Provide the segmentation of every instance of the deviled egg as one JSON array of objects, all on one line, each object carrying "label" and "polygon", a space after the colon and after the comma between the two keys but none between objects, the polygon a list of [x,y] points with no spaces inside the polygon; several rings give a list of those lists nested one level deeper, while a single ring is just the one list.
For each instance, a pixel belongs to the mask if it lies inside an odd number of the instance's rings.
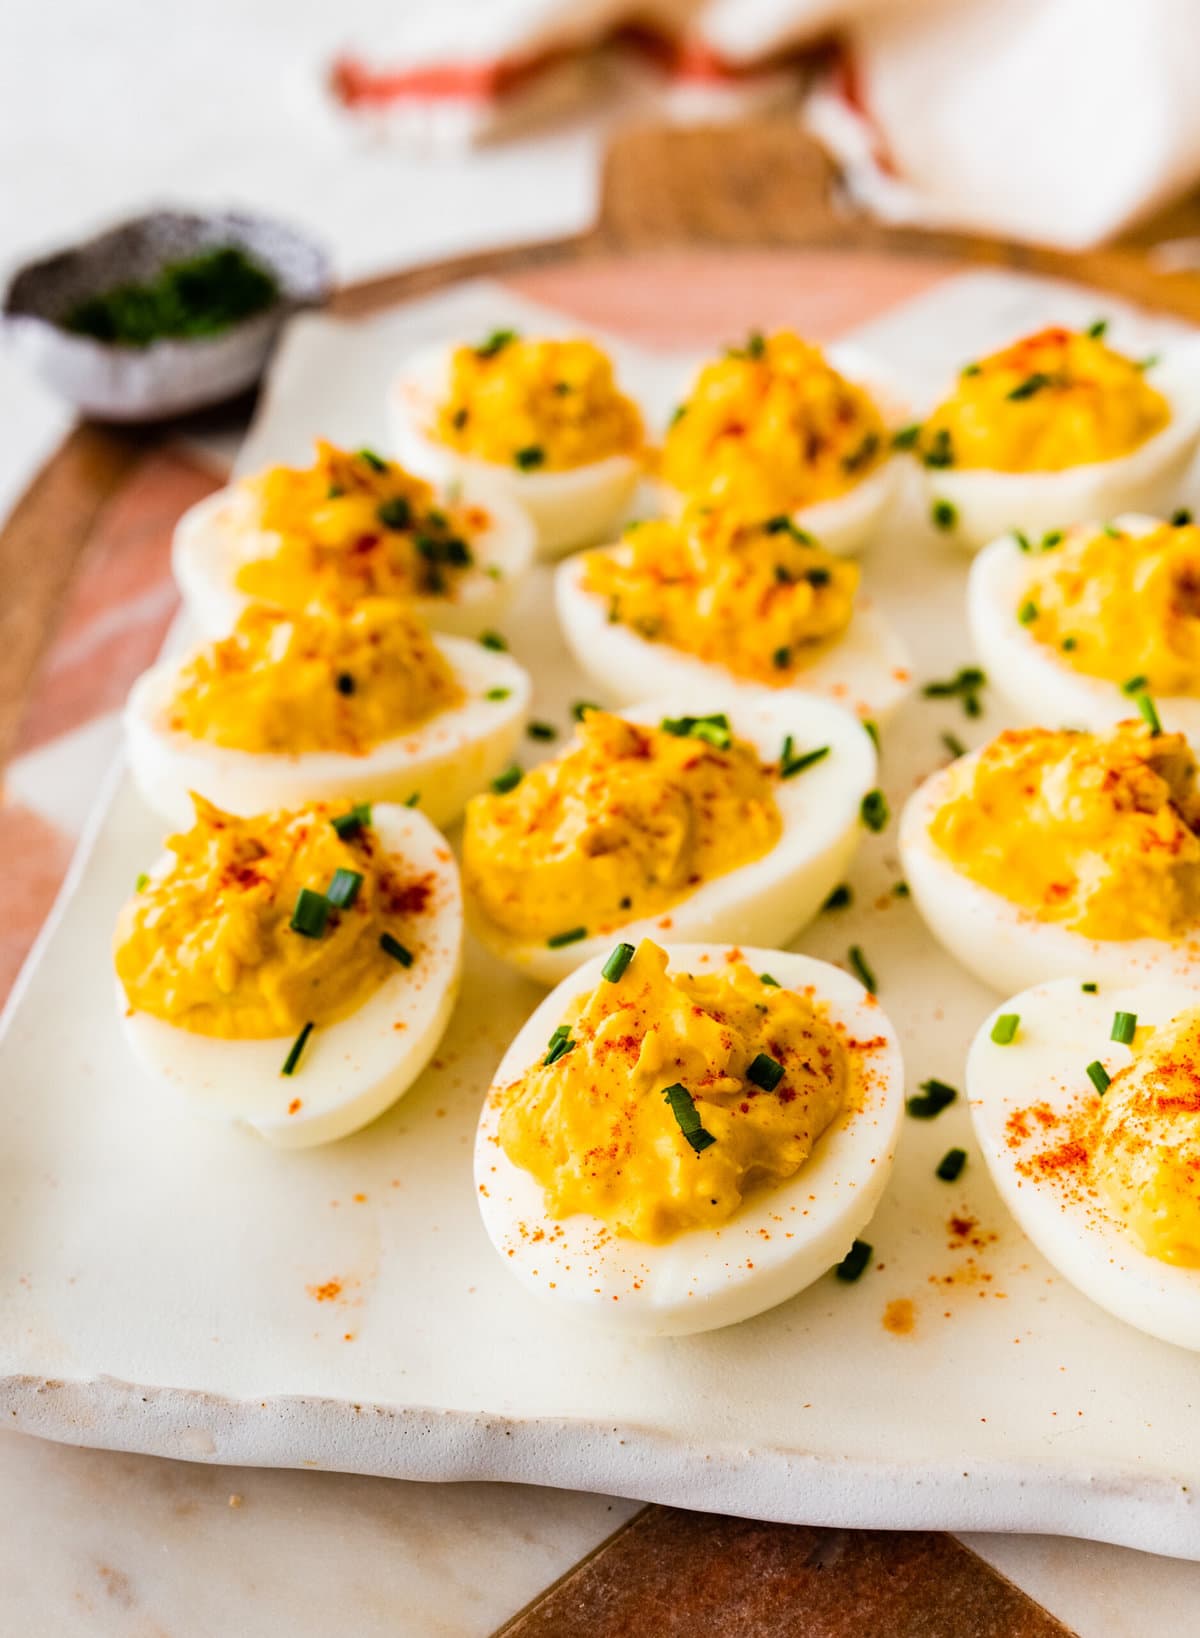
[{"label": "deviled egg", "polygon": [[891,435],[875,388],[843,374],[818,348],[787,331],[765,336],[758,333],[702,368],[666,432],[658,464],[659,478],[673,511],[695,501],[735,511],[743,520],[785,514],[834,554],[853,554],[875,535],[895,497],[901,466],[891,457]]},{"label": "deviled egg", "polygon": [[689,508],[678,519],[647,521],[630,527],[619,544],[575,557],[556,570],[556,602],[563,633],[579,664],[609,699],[621,704],[661,693],[687,689],[702,697],[738,684],[823,695],[864,718],[886,721],[910,689],[908,649],[883,614],[858,595],[858,566],[830,555],[782,513],[753,523],[701,504]]},{"label": "deviled egg", "polygon": [[509,762],[520,736],[531,693],[528,675],[506,654],[467,639],[432,636],[406,604],[371,598],[347,609],[319,605],[293,614],[257,604],[246,607],[231,635],[153,667],[133,687],[124,713],[128,756],[135,783],[146,802],[172,824],[186,824],[193,789],[242,817],[313,800],[378,800],[417,804],[440,826],[456,818],[468,797],[488,784]]},{"label": "deviled egg", "polygon": [[950,537],[974,551],[1008,530],[1020,530],[1032,541],[1087,521],[1130,511],[1169,511],[1200,437],[1200,376],[1194,355],[1136,361],[1106,345],[1102,323],[1083,333],[1051,326],[963,368],[951,393],[911,434],[912,449],[924,468],[930,520]]},{"label": "deviled egg", "polygon": [[969,1054],[966,1077],[970,1108],[982,1154],[1007,1207],[1040,1251],[1065,1278],[1106,1311],[1153,1336],[1200,1351],[1200,1028],[1200,989],[1173,981],[1108,985],[1075,977],[1029,988],[1005,1003],[981,1028]]},{"label": "deviled egg", "polygon": [[294,812],[239,819],[196,797],[192,828],[167,840],[168,852],[153,866],[119,916],[114,949],[123,1029],[138,1060],[196,1113],[249,1127],[277,1146],[305,1146],[331,1141],[369,1123],[409,1088],[432,1056],[451,1016],[461,972],[462,912],[457,868],[443,838],[421,814],[396,806],[311,805]]},{"label": "deviled egg", "polygon": [[917,906],[934,935],[968,970],[999,991],[1012,991],[1023,983],[1073,975],[1125,983],[1151,976],[1200,978],[1200,798],[1195,757],[1181,735],[1160,733],[1141,721],[1124,723],[1103,736],[1065,730],[1012,730],[929,777],[910,798],[901,817],[899,844],[904,873]]},{"label": "deviled egg", "polygon": [[485,484],[432,486],[366,448],[351,453],[320,440],[309,468],[273,467],[220,491],[191,508],[178,523],[173,542],[173,570],[183,598],[204,634],[223,636],[251,600],[296,613],[317,601],[348,605],[362,598],[385,597],[409,601],[432,628],[472,636],[498,624],[533,560],[534,525],[514,501]]},{"label": "deviled egg", "polygon": [[1200,738],[1200,530],[1185,511],[1164,522],[1139,514],[1124,515],[1104,525],[1092,523],[1036,543],[1011,534],[991,543],[973,560],[968,589],[968,618],[976,649],[1002,698],[1029,723],[1048,719],[1101,732],[1130,714],[1132,697],[1149,693],[1163,725]]},{"label": "deviled egg", "polygon": [[777,950],[645,941],[597,956],[566,978],[537,1008],[501,1061],[481,1114],[475,1150],[475,1178],[485,1227],[505,1266],[564,1315],[607,1328],[656,1336],[692,1333],[740,1322],[794,1296],[842,1259],[872,1215],[886,1185],[903,1114],[903,1067],[895,1033],[876,1000],[846,973],[821,961]]},{"label": "deviled egg", "polygon": [[611,360],[595,343],[582,339],[531,339],[500,329],[472,345],[433,348],[417,354],[400,370],[389,397],[393,443],[403,463],[433,482],[489,480],[521,504],[535,524],[541,553],[550,557],[612,536],[626,513],[642,469],[644,434],[640,410],[616,383]]},{"label": "deviled egg", "polygon": [[615,716],[596,708],[584,711],[576,740],[555,758],[467,804],[463,836],[464,885],[472,930],[496,954],[542,982],[553,983],[619,938],[733,939],[773,945],[787,942],[815,915],[846,872],[861,835],[863,806],[874,786],[877,759],[871,737],[846,712],[809,696],[745,694],[724,711],[696,717],[678,695]]}]

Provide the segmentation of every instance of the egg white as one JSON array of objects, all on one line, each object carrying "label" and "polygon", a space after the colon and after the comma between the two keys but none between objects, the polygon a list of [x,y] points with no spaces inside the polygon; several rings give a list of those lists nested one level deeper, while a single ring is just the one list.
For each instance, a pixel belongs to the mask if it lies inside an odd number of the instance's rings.
[{"label": "egg white", "polygon": [[[461,892],[457,868],[442,836],[426,818],[413,810],[382,804],[373,808],[372,825],[384,849],[416,877],[432,876],[436,884],[430,908],[412,922],[412,967],[397,967],[352,1015],[313,1029],[293,1076],[281,1074],[294,1037],[236,1040],[194,1034],[144,1012],[130,1011],[121,985],[117,985],[119,1012],[126,1039],[140,1063],[192,1113],[248,1128],[280,1147],[305,1147],[333,1141],[371,1122],[409,1089],[435,1052],[453,1011],[461,975],[463,931]],[[150,872],[151,878],[168,873],[175,860],[165,854]]]},{"label": "egg white", "polygon": [[535,526],[540,556],[550,558],[614,536],[629,508],[641,473],[642,460],[636,455],[616,454],[566,470],[528,471],[461,452],[431,435],[439,407],[448,396],[453,347],[440,346],[424,349],[407,360],[392,384],[388,399],[392,446],[402,465],[437,485],[459,480],[468,486],[478,482],[497,487],[522,506]]},{"label": "egg white", "polygon": [[[1200,990],[1168,979],[1146,984],[1101,986],[1096,994],[1083,993],[1079,978],[1065,978],[1027,989],[1005,1003],[982,1024],[968,1055],[966,1079],[971,1115],[981,1152],[1005,1204],[1034,1245],[1067,1280],[1106,1311],[1150,1335],[1200,1351],[1200,1270],[1169,1264],[1140,1251],[1111,1205],[1082,1179],[1066,1182],[1032,1168],[1018,1170],[1022,1161],[1055,1143],[1044,1134],[1017,1146],[1007,1124],[1011,1115],[1039,1104],[1064,1114],[1093,1092],[1085,1067],[1098,1058],[1111,1075],[1131,1061],[1131,1049],[1109,1039],[1115,1010],[1134,1012],[1140,1025],[1162,1026],[1182,1010],[1200,1005]],[[991,1042],[991,1030],[999,1013],[1016,1013],[1021,1017],[1017,1035],[1007,1047]]]},{"label": "egg white", "polygon": [[[1032,726],[1047,722],[1101,733],[1135,714],[1135,706],[1117,683],[1086,675],[1071,667],[1068,657],[1034,638],[1016,617],[1031,584],[1053,561],[1037,551],[1023,552],[1012,534],[991,542],[973,561],[968,581],[967,616],[975,650],[998,693],[1024,723]],[[1166,696],[1154,693],[1154,702],[1163,726],[1200,739],[1200,696]],[[1125,514],[1113,520],[1114,526],[1130,536],[1140,536],[1159,528],[1161,520],[1141,514]],[[1098,532],[1104,525],[1095,523],[1084,526],[1088,535]]]},{"label": "egg white", "polygon": [[1193,937],[1171,942],[1147,938],[1121,941],[1094,940],[1060,924],[1038,919],[1033,913],[961,874],[929,837],[929,826],[940,806],[949,798],[953,770],[974,764],[978,751],[927,778],[908,800],[901,815],[898,843],[904,875],[923,920],[940,943],[972,974],[999,992],[1011,992],[1024,984],[1077,975],[1112,982],[1152,979],[1200,982],[1200,926]]},{"label": "egg white", "polygon": [[[135,784],[147,804],[170,824],[185,828],[191,821],[190,791],[198,791],[226,811],[245,817],[316,801],[347,799],[400,803],[418,794],[420,809],[442,827],[458,816],[469,797],[485,787],[514,758],[529,706],[532,685],[527,673],[510,657],[461,638],[441,637],[434,639],[466,694],[463,703],[374,746],[361,756],[340,752],[260,753],[218,746],[170,728],[166,717],[187,657],[160,662],[141,676],[131,690],[124,713],[127,756]],[[488,701],[484,695],[495,686],[511,691],[504,701]]]},{"label": "egg white", "polygon": [[[271,556],[280,548],[280,535],[260,528],[254,496],[234,484],[195,504],[179,519],[172,541],[172,570],[182,598],[201,631],[216,638],[230,631],[244,608],[254,600],[237,586],[236,576],[247,563]],[[444,507],[476,504],[489,513],[489,525],[469,538],[474,564],[454,575],[452,596],[426,596],[409,599],[411,606],[432,629],[472,637],[500,623],[534,558],[535,532],[531,520],[509,495],[481,481],[468,488],[441,485],[435,500]]]},{"label": "egg white", "polygon": [[788,942],[814,917],[846,873],[861,838],[860,802],[876,783],[877,758],[870,736],[847,712],[809,695],[748,692],[735,697],[703,695],[669,696],[622,712],[630,721],[657,726],[664,718],[726,710],[734,735],[754,745],[764,763],[778,760],[785,735],[792,735],[797,755],[828,744],[831,754],[789,779],[771,782],[784,827],[776,846],[760,858],[704,882],[666,909],[559,948],[512,937],[468,897],[468,917],[472,932],[495,954],[543,984],[554,984],[595,955],[606,955],[622,940],[635,944],[641,939],[698,941],[741,940],[772,947]]},{"label": "egg white", "polygon": [[884,614],[865,598],[858,597],[847,630],[781,688],[771,690],[662,642],[650,642],[625,625],[608,621],[606,601],[583,588],[584,560],[575,558],[560,565],[555,574],[556,607],[563,634],[579,665],[610,700],[623,705],[660,693],[689,693],[693,698],[749,689],[786,696],[818,695],[881,725],[893,715],[911,688],[911,658],[907,647]]},{"label": "egg white", "polygon": [[1081,464],[1056,472],[1011,473],[981,468],[922,468],[928,517],[938,501],[949,502],[957,515],[946,535],[972,552],[1010,530],[1020,530],[1036,541],[1049,532],[1125,512],[1170,513],[1200,438],[1200,369],[1195,351],[1181,349],[1147,372],[1147,379],[1166,397],[1172,415],[1166,427],[1128,454],[1107,461]]},{"label": "egg white", "polygon": [[[719,1228],[690,1230],[659,1246],[616,1235],[597,1219],[582,1213],[559,1221],[547,1216],[541,1184],[509,1160],[498,1141],[500,1101],[489,1094],[484,1103],[475,1145],[475,1178],[485,1229],[505,1265],[532,1291],[556,1306],[563,1317],[637,1335],[686,1335],[740,1322],[793,1297],[841,1260],[875,1211],[888,1180],[904,1110],[904,1069],[895,1032],[878,1004],[855,979],[830,964],[791,952],[738,946],[741,956],[756,970],[768,970],[784,987],[811,989],[850,1038],[884,1042],[870,1057],[871,1083],[860,1108],[846,1110],[831,1123],[804,1167],[784,1183],[753,1192],[732,1219]],[[545,998],[513,1040],[494,1077],[493,1090],[512,1082],[541,1058],[570,998],[597,985],[605,956],[599,955],[571,974]],[[725,967],[731,950],[720,944],[667,944],[671,969],[698,972]]]}]

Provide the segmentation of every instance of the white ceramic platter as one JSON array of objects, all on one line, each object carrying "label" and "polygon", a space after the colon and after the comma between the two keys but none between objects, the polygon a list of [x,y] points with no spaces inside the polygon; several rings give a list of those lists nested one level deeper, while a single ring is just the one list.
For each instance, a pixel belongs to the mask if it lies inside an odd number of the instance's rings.
[{"label": "white ceramic platter", "polygon": [[[948,1146],[974,1147],[962,1104],[930,1123],[907,1122],[893,1184],[869,1231],[877,1263],[854,1287],[827,1278],[785,1307],[731,1330],[677,1340],[639,1341],[574,1330],[511,1280],[485,1238],[473,1196],[471,1144],[482,1093],[505,1046],[541,993],[472,949],[457,1018],[432,1070],[378,1125],[327,1150],[285,1153],[225,1127],[194,1122],[160,1096],[127,1055],[113,1012],[108,943],[116,909],[159,846],[160,830],[121,777],[11,1004],[0,1050],[0,1411],[12,1426],[64,1440],[215,1461],[328,1468],[423,1479],[492,1478],[577,1487],[702,1508],[828,1525],[1053,1531],[1200,1559],[1200,1359],[1122,1326],[1062,1283],[1011,1223],[974,1154],[959,1184],[938,1183],[932,1170]],[[393,360],[414,343],[531,320],[527,307],[493,286],[471,286],[356,327],[305,316],[291,328],[241,465],[304,457],[313,432],[356,443],[383,439],[384,386]],[[965,1047],[994,1000],[939,952],[892,888],[894,827],[863,849],[850,910],[823,915],[800,947],[835,961],[861,943],[902,1038],[912,1085],[931,1074],[961,1085]],[[1039,322],[1118,313],[1106,297],[989,273],[952,281],[855,337],[922,400],[962,359]],[[912,518],[901,518],[865,561],[870,586],[912,644],[922,678],[944,674],[970,659],[962,610],[967,562]],[[995,709],[973,724],[952,703],[913,701],[885,737],[884,776],[893,807],[942,756],[943,729],[976,744],[1003,724]],[[536,714],[566,725],[570,702],[583,693],[549,619],[549,574],[542,570],[508,625],[515,652],[537,678]],[[650,360],[624,348],[622,372],[659,405],[669,404],[692,359]],[[1159,346],[1179,331],[1145,324],[1129,345]]]}]

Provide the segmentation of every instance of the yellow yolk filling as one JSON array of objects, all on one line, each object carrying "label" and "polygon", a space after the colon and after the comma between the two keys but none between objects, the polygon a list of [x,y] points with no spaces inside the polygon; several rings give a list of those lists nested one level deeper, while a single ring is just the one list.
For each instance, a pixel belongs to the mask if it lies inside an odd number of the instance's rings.
[{"label": "yellow yolk filling", "polygon": [[1036,729],[1004,732],[953,777],[952,793],[929,825],[929,837],[959,872],[1044,921],[1060,923],[1088,937],[1101,940],[1176,939],[1194,929],[1200,914],[1200,801],[1196,791],[1197,763],[1181,734],[1152,734],[1141,724],[1126,723],[1105,736]]},{"label": "yellow yolk filling", "polygon": [[234,582],[248,596],[287,609],[302,609],[315,600],[348,603],[367,596],[453,598],[463,573],[473,565],[472,540],[490,525],[489,513],[477,506],[437,506],[431,486],[369,451],[350,453],[319,441],[313,466],[302,469],[276,467],[244,482],[243,491],[252,498],[256,528],[279,537],[272,554],[241,565]]},{"label": "yellow yolk filling", "polygon": [[1064,663],[1080,673],[1121,684],[1139,675],[1155,695],[1200,695],[1200,527],[1165,524],[1141,536],[1102,531],[1096,534],[1076,533],[1038,562],[1039,572],[1028,582],[1018,616],[1035,639],[1058,652]]},{"label": "yellow yolk filling", "polygon": [[725,748],[694,737],[637,725],[593,709],[580,725],[578,746],[532,769],[510,794],[476,796],[467,806],[463,840],[464,883],[469,897],[488,920],[513,938],[541,942],[578,926],[597,934],[666,908],[701,884],[762,856],[778,841],[783,827],[769,775],[751,746],[718,731]]},{"label": "yellow yolk filling", "polygon": [[166,716],[170,729],[227,749],[272,754],[331,752],[359,755],[459,704],[465,696],[451,668],[423,624],[402,604],[374,598],[344,612],[322,607],[293,615],[255,603],[246,607],[231,636],[205,646],[186,664]]},{"label": "yellow yolk filling", "polygon": [[448,395],[438,411],[434,433],[440,442],[487,461],[530,471],[574,469],[618,454],[635,455],[643,444],[643,428],[639,408],[616,385],[611,359],[593,343],[583,340],[524,340],[509,332],[500,332],[477,347],[458,347],[452,355]]},{"label": "yellow yolk filling", "polygon": [[743,518],[758,518],[830,499],[848,491],[885,457],[889,445],[883,419],[868,393],[836,372],[819,350],[788,331],[768,337],[752,336],[749,344],[705,365],[667,434],[661,453],[659,474],[668,485],[687,496],[735,505]]},{"label": "yellow yolk filling", "polygon": [[693,506],[677,521],[648,521],[631,528],[615,551],[589,553],[584,559],[583,590],[607,600],[610,622],[624,624],[648,641],[660,641],[748,679],[769,685],[786,685],[849,626],[859,577],[858,566],[822,551],[783,515],[750,525],[738,525],[728,513]]},{"label": "yellow yolk filling", "polygon": [[1139,365],[1105,345],[1101,339],[1060,328],[1049,328],[1023,339],[963,370],[954,393],[932,413],[921,429],[917,450],[929,466],[1016,472],[1050,472],[1125,456],[1166,426],[1171,416],[1166,398],[1148,383]]},{"label": "yellow yolk filling", "polygon": [[[551,1217],[588,1213],[636,1240],[662,1241],[686,1229],[717,1226],[730,1218],[752,1188],[789,1179],[806,1163],[818,1139],[847,1103],[850,1081],[849,1054],[829,1021],[811,1001],[791,990],[766,985],[743,962],[709,974],[668,973],[666,951],[644,940],[622,977],[575,998],[563,1016],[571,1047],[548,1065],[539,1060],[520,1079],[496,1093],[502,1102],[499,1137],[506,1156],[542,1184]],[[696,1151],[664,1092],[675,1085],[684,1088],[710,1141]],[[770,1091],[748,1079],[750,1067],[761,1053],[783,1069]]]},{"label": "yellow yolk filling", "polygon": [[[388,928],[413,944],[401,921],[426,900],[429,883],[403,883],[393,874],[368,823],[343,840],[331,821],[347,809],[315,804],[305,810],[242,820],[195,796],[194,827],[167,840],[175,861],[165,875],[153,878],[122,910],[115,934],[115,966],[130,1007],[197,1034],[233,1040],[295,1035],[307,1022],[323,1025],[356,1011],[398,966],[379,944]],[[339,868],[362,877],[351,906],[330,911],[322,935],[312,938],[290,928],[301,888],[324,895]]]},{"label": "yellow yolk filling", "polygon": [[1091,1175],[1144,1253],[1168,1263],[1200,1267],[1200,1010],[1190,1010],[1155,1030],[1137,1032],[1134,1063],[1115,1074],[1098,1108],[1091,1155]]}]

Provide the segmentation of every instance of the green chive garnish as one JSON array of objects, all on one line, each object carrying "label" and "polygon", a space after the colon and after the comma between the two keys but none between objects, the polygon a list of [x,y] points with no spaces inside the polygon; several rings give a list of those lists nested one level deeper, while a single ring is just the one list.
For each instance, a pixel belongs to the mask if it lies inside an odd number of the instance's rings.
[{"label": "green chive garnish", "polygon": [[552,724],[542,721],[535,720],[529,722],[526,727],[526,732],[529,738],[538,741],[551,741],[557,737],[557,730]]},{"label": "green chive garnish", "polygon": [[776,1090],[785,1073],[784,1066],[768,1054],[760,1053],[751,1061],[746,1073],[746,1080],[768,1092]]},{"label": "green chive garnish", "polygon": [[957,758],[966,754],[967,748],[957,736],[950,732],[944,732],[941,737],[944,746],[951,756]]},{"label": "green chive garnish", "polygon": [[948,1150],[939,1163],[935,1170],[935,1175],[941,1180],[947,1182],[955,1182],[961,1174],[967,1162],[967,1154],[965,1150],[956,1147]]},{"label": "green chive garnish", "polygon": [[367,803],[356,803],[346,813],[331,820],[332,827],[340,840],[348,840],[359,834],[363,828],[370,826],[372,817],[371,805]]},{"label": "green chive garnish", "polygon": [[866,959],[860,946],[855,945],[851,947],[848,953],[849,963],[855,975],[867,990],[872,994],[876,992],[877,984],[875,976]]},{"label": "green chive garnish", "polygon": [[1043,535],[1041,543],[1042,550],[1050,550],[1058,546],[1064,540],[1064,532],[1061,530],[1052,530]]},{"label": "green chive garnish", "polygon": [[546,942],[548,948],[555,949],[563,947],[587,938],[587,927],[578,926],[550,936]]},{"label": "green chive garnish", "polygon": [[703,1126],[692,1096],[682,1084],[676,1083],[664,1089],[663,1095],[670,1107],[682,1134],[694,1150],[698,1154],[715,1142],[714,1137]]},{"label": "green chive garnish", "polygon": [[499,702],[505,700],[511,696],[511,689],[497,686],[487,690],[485,697],[489,702]]},{"label": "green chive garnish", "polygon": [[996,1018],[991,1031],[991,1039],[995,1044],[1004,1045],[1011,1044],[1016,1034],[1019,1025],[1020,1019],[1018,1014],[1001,1014]]},{"label": "green chive garnish", "polygon": [[1134,1038],[1137,1026],[1137,1015],[1133,1013],[1117,1010],[1114,1015],[1110,1038],[1115,1042],[1127,1045],[1131,1044]]},{"label": "green chive garnish", "polygon": [[512,763],[491,781],[491,788],[495,794],[506,794],[512,791],[520,782],[523,776],[523,772],[517,764]]},{"label": "green chive garnish", "polygon": [[877,723],[871,719],[863,719],[862,726],[870,739],[876,751],[880,750],[880,735]]},{"label": "green chive garnish", "polygon": [[1086,336],[1093,339],[1101,339],[1106,333],[1109,323],[1108,318],[1102,318],[1095,321],[1089,326],[1085,332]]},{"label": "green chive garnish", "polygon": [[1170,522],[1173,527],[1183,527],[1191,524],[1193,520],[1193,514],[1189,509],[1181,508],[1175,511],[1170,518]]},{"label": "green chive garnish", "polygon": [[873,1255],[873,1247],[868,1243],[859,1239],[855,1239],[850,1250],[834,1270],[837,1279],[846,1283],[854,1283],[861,1277]]},{"label": "green chive garnish", "polygon": [[413,791],[406,799],[404,805],[408,808],[415,808],[419,806],[420,800],[420,791]]},{"label": "green chive garnish", "polygon": [[1027,625],[1036,620],[1038,613],[1037,605],[1031,600],[1024,600],[1018,611],[1018,619],[1023,625]]},{"label": "green chive garnish", "polygon": [[502,652],[508,649],[507,640],[499,633],[493,630],[487,630],[480,634],[478,641],[484,647],[492,651]]},{"label": "green chive garnish", "polygon": [[1111,1078],[1100,1060],[1095,1060],[1087,1066],[1086,1072],[1099,1095],[1103,1096],[1111,1083]]},{"label": "green chive garnish", "polygon": [[931,521],[936,528],[943,531],[947,531],[953,529],[957,521],[957,509],[951,502],[945,499],[936,499],[933,503],[931,510]]},{"label": "green chive garnish", "polygon": [[1138,674],[1125,680],[1121,685],[1122,691],[1127,695],[1134,695],[1144,690],[1148,684],[1148,678],[1144,675]]},{"label": "green chive garnish", "polygon": [[1032,550],[1032,544],[1026,534],[1020,530],[1013,530],[1013,536],[1020,550],[1025,553],[1030,553]]},{"label": "green chive garnish", "polygon": [[324,934],[331,905],[324,894],[307,888],[300,888],[290,923],[291,930],[305,937],[318,939]]},{"label": "green chive garnish", "polygon": [[790,647],[782,646],[775,649],[772,656],[772,662],[777,669],[784,669],[790,664],[791,652]]},{"label": "green chive garnish", "polygon": [[364,878],[361,873],[339,867],[335,872],[325,895],[328,904],[337,909],[350,908],[356,900]]},{"label": "green chive garnish", "polygon": [[883,791],[877,788],[865,794],[860,805],[860,815],[863,823],[874,833],[879,833],[886,827],[891,813]]},{"label": "green chive garnish", "polygon": [[529,445],[515,451],[513,458],[518,468],[526,471],[535,469],[543,465],[545,460],[545,450],[539,445]]},{"label": "green chive garnish", "polygon": [[587,712],[601,709],[595,702],[581,700],[574,703],[571,709],[573,719],[577,722],[582,722]]},{"label": "green chive garnish", "polygon": [[779,982],[774,976],[769,973],[764,972],[759,974],[760,981],[764,986],[771,987],[781,987]]},{"label": "green chive garnish", "polygon": [[920,436],[921,428],[919,423],[913,423],[897,430],[892,437],[892,447],[898,450],[910,450],[914,448]]},{"label": "green chive garnish", "polygon": [[628,967],[635,953],[634,946],[626,942],[621,942],[612,951],[601,969],[602,978],[615,984],[621,979]]},{"label": "green chive garnish", "polygon": [[848,906],[852,900],[852,891],[848,884],[841,884],[832,891],[823,905],[823,909],[827,911],[839,910]]},{"label": "green chive garnish", "polygon": [[138,874],[135,883],[135,890],[139,893],[143,891],[148,884],[150,879],[148,874],[143,872]]},{"label": "green chive garnish", "polygon": [[965,713],[970,717],[978,717],[981,713],[981,706],[978,697],[979,690],[985,686],[987,681],[986,675],[979,667],[963,667],[951,678],[930,681],[923,686],[922,693],[925,698],[959,698]]},{"label": "green chive garnish", "polygon": [[732,743],[732,735],[727,715],[722,712],[700,717],[687,716],[662,719],[660,726],[663,731],[676,737],[693,737],[722,750],[728,750]]},{"label": "green chive garnish", "polygon": [[1064,652],[1072,652],[1078,647],[1077,639],[1073,636],[1069,636],[1062,639],[1061,647]]},{"label": "green chive garnish", "polygon": [[399,531],[408,529],[412,521],[412,514],[409,502],[402,496],[394,496],[382,502],[377,509],[377,518],[387,528]]},{"label": "green chive garnish", "polygon": [[1009,401],[1022,401],[1030,398],[1040,391],[1052,384],[1052,378],[1044,372],[1034,372],[1006,395]]},{"label": "green chive garnish", "polygon": [[572,1050],[575,1044],[570,1035],[569,1026],[560,1025],[553,1033],[548,1043],[547,1051],[542,1061],[543,1067],[552,1065]]},{"label": "green chive garnish", "polygon": [[385,932],[381,936],[379,941],[380,947],[385,953],[403,967],[408,968],[413,964],[414,958],[412,952],[403,945],[389,933]]},{"label": "green chive garnish", "polygon": [[893,885],[892,892],[894,896],[901,898],[907,898],[911,896],[911,891],[906,880],[899,880]]},{"label": "green chive garnish", "polygon": [[795,776],[824,759],[830,753],[831,747],[827,745],[799,755],[793,753],[791,736],[786,737],[780,761],[780,778],[784,781]]},{"label": "green chive garnish", "polygon": [[935,433],[931,445],[921,455],[926,468],[941,469],[951,467],[955,461],[950,433],[944,426]]},{"label": "green chive garnish", "polygon": [[282,1075],[289,1077],[293,1075],[297,1067],[308,1040],[314,1028],[314,1023],[310,1021],[305,1023],[302,1029],[290,1048],[281,1070]]},{"label": "green chive garnish", "polygon": [[363,448],[358,451],[358,458],[368,465],[375,473],[386,473],[389,469],[389,463],[371,449]]},{"label": "green chive garnish", "polygon": [[1135,696],[1135,703],[1140,714],[1150,730],[1152,736],[1156,736],[1162,733],[1162,727],[1155,704],[1149,695],[1145,693],[1140,693]]},{"label": "green chive garnish", "polygon": [[1137,362],[1136,367],[1140,370],[1145,371],[1153,368],[1157,366],[1161,360],[1161,354],[1154,353]]},{"label": "green chive garnish", "polygon": [[518,332],[512,329],[505,329],[493,330],[485,340],[474,349],[477,356],[485,359],[493,357],[510,344],[518,339]]},{"label": "green chive garnish", "polygon": [[933,1119],[957,1099],[958,1093],[956,1088],[940,1080],[932,1078],[921,1083],[919,1093],[906,1098],[906,1110],[910,1116],[920,1119]]},{"label": "green chive garnish", "polygon": [[1098,992],[1098,984],[1095,982],[1083,982],[1080,989],[1085,993],[1094,994]]}]

